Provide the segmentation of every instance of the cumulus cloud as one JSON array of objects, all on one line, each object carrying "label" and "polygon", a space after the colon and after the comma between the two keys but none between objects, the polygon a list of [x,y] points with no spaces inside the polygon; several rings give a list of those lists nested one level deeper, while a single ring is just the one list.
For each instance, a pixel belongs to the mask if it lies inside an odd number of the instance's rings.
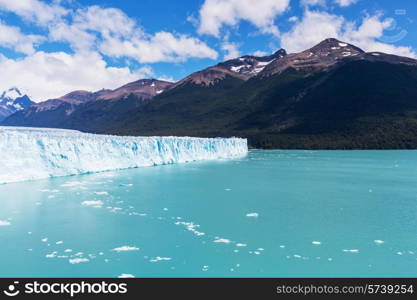
[{"label": "cumulus cloud", "polygon": [[34,22],[42,26],[44,26],[58,19],[67,14],[69,11],[63,7],[57,4],[47,4],[41,1],[37,0],[22,0],[16,1],[4,0],[0,0],[0,10],[8,11],[14,13],[19,16],[28,21]]},{"label": "cumulus cloud", "polygon": [[207,58],[216,59],[218,56],[217,52],[198,39],[184,35],[174,35],[168,32],[159,32],[154,35],[144,38],[134,37],[131,39],[124,39],[109,37],[105,38],[99,45],[99,51],[107,56],[119,58],[124,57],[129,57],[134,59],[141,63],[170,62],[182,62],[190,58]]},{"label": "cumulus cloud", "polygon": [[289,52],[299,52],[311,47],[325,39],[331,37],[338,37],[341,29],[344,23],[344,18],[324,12],[307,11],[307,10],[302,20],[296,23],[290,31],[282,34],[281,39],[281,46]]},{"label": "cumulus cloud", "polygon": [[184,61],[190,58],[207,58],[216,59],[218,55],[216,51],[211,48],[199,39],[182,34],[174,34],[164,31],[158,32],[153,35],[147,34],[144,29],[139,26],[136,21],[130,18],[121,10],[114,8],[104,8],[97,6],[90,6],[76,11],[70,24],[65,21],[52,25],[50,29],[50,36],[53,40],[67,42],[77,51],[81,49],[94,49],[109,57],[120,58],[125,57],[133,59],[140,63],[173,62]]},{"label": "cumulus cloud", "polygon": [[229,42],[227,42],[222,45],[222,50],[226,51],[226,53],[224,56],[224,60],[227,60],[236,58],[240,56],[240,52],[238,49],[238,48],[237,44]]},{"label": "cumulus cloud", "polygon": [[350,5],[355,3],[359,1],[357,0],[333,0],[334,2],[342,7],[345,7],[350,6]]},{"label": "cumulus cloud", "polygon": [[115,67],[109,66],[103,58],[97,52],[87,52],[71,54],[60,52],[47,53],[39,50],[38,52],[20,59],[9,59],[0,55],[0,68],[2,71],[2,79],[0,82],[0,90],[4,90],[12,86],[17,86],[22,89],[29,91],[30,96],[37,101],[42,101],[48,99],[59,97],[71,91],[83,89],[93,91],[105,88],[116,88],[128,82],[152,75],[151,69],[147,66],[132,72],[128,67]]},{"label": "cumulus cloud", "polygon": [[265,51],[259,50],[256,51],[251,54],[254,56],[261,57],[269,55],[269,53]]},{"label": "cumulus cloud", "polygon": [[0,19],[0,46],[7,48],[13,49],[17,52],[27,54],[31,54],[35,52],[34,46],[44,40],[44,37],[37,35],[26,35],[22,33],[19,27],[5,25]]},{"label": "cumulus cloud", "polygon": [[319,11],[311,11],[307,10],[301,20],[295,23],[292,29],[281,36],[281,44],[289,52],[296,52],[305,50],[313,46],[327,38],[332,37],[354,44],[369,52],[374,51],[379,51],[403,56],[416,57],[416,53],[409,47],[399,46],[392,44],[388,44],[381,41],[385,34],[385,31],[392,26],[391,19],[383,19],[381,14],[371,16],[367,15],[362,19],[360,24],[347,21],[344,17]]},{"label": "cumulus cloud", "polygon": [[301,0],[300,3],[303,6],[325,6],[326,2],[326,0]]},{"label": "cumulus cloud", "polygon": [[[83,89],[92,91],[104,88],[114,88],[131,81],[154,75],[152,69],[144,64],[162,62],[183,62],[190,58],[209,58],[216,59],[219,54],[198,38],[182,34],[161,31],[154,34],[148,34],[137,22],[119,9],[97,6],[64,8],[61,1],[45,2],[37,0],[22,0],[16,1],[0,0],[0,10],[14,13],[26,21],[31,22],[46,32],[46,36],[23,34],[19,28],[0,23],[0,46],[10,48],[27,56],[17,59],[8,58],[0,54],[0,67],[2,71],[2,80],[0,84],[0,90],[15,86],[28,91],[30,96],[36,101],[59,97],[73,90]],[[40,50],[44,41],[68,44],[72,48],[73,52],[54,52],[50,53]],[[123,62],[126,67],[113,67],[107,63],[113,60]],[[143,66],[139,68],[133,62],[139,62]],[[135,69],[129,69],[133,65]]]},{"label": "cumulus cloud", "polygon": [[236,26],[242,20],[250,22],[264,33],[279,35],[279,29],[273,24],[276,17],[286,11],[289,6],[289,0],[259,0],[254,3],[253,0],[205,0],[199,12],[199,23],[198,32],[201,34],[207,34],[219,37],[221,29],[224,25],[231,26]]}]

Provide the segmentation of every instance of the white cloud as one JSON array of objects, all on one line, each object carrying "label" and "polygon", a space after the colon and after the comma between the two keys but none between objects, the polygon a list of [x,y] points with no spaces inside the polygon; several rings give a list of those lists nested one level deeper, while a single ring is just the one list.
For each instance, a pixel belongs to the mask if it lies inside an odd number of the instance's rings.
[{"label": "white cloud", "polygon": [[382,15],[378,14],[373,16],[365,16],[359,25],[353,22],[347,21],[344,17],[318,11],[311,11],[307,10],[304,15],[302,20],[295,23],[292,29],[288,32],[282,34],[281,41],[282,46],[289,52],[297,52],[305,50],[315,45],[325,39],[331,37],[351,43],[359,47],[368,52],[375,51],[379,51],[391,54],[413,57],[417,57],[417,54],[409,47],[400,46],[385,43],[380,40],[384,37],[385,32],[391,25],[391,20],[387,19],[383,20]]},{"label": "white cloud", "polygon": [[99,46],[99,51],[107,56],[119,58],[124,57],[129,57],[134,59],[141,63],[170,62],[180,62],[185,61],[190,58],[207,58],[216,59],[218,56],[217,52],[198,39],[184,35],[174,35],[168,32],[159,32],[154,35],[144,38],[133,37],[132,39],[122,39],[109,37],[103,40]]},{"label": "white cloud", "polygon": [[120,58],[124,57],[131,58],[141,63],[172,62],[184,61],[190,58],[207,58],[216,59],[218,55],[216,51],[212,49],[199,39],[182,34],[174,34],[162,31],[158,32],[153,35],[148,34],[132,19],[119,9],[111,8],[102,8],[97,5],[77,10],[74,14],[73,19],[71,24],[64,21],[53,25],[50,29],[50,36],[53,40],[68,42],[74,50],[79,51],[82,49],[96,50],[109,57]]},{"label": "white cloud", "polygon": [[50,5],[38,0],[20,0],[16,1],[6,0],[0,0],[0,10],[8,11],[16,14],[24,19],[28,21],[34,22],[42,26],[44,26],[51,22],[55,21],[68,13],[68,10],[57,4],[50,4]]},{"label": "white cloud", "polygon": [[256,51],[251,54],[254,56],[261,57],[269,55],[269,53],[265,51],[259,50]]},{"label": "white cloud", "polygon": [[0,46],[12,49],[18,52],[26,54],[31,54],[35,52],[34,46],[40,42],[44,40],[44,37],[37,35],[26,35],[21,32],[19,27],[5,25],[0,19]]},{"label": "white cloud", "polygon": [[279,29],[273,24],[276,17],[286,11],[289,6],[289,0],[257,0],[255,4],[253,0],[205,0],[205,1],[199,12],[199,25],[198,32],[201,34],[207,34],[219,37],[221,28],[225,25],[230,26],[236,26],[242,20],[250,22],[264,33],[279,35]]},{"label": "white cloud", "polygon": [[[129,69],[133,60],[142,64],[161,62],[181,62],[191,58],[208,58],[215,59],[219,56],[216,51],[197,38],[181,34],[173,34],[165,31],[149,34],[132,19],[119,9],[94,6],[75,8],[64,8],[60,5],[61,1],[53,1],[49,3],[36,0],[22,0],[16,1],[0,0],[0,11],[13,12],[25,20],[32,22],[46,31],[47,36],[29,35],[23,34],[19,28],[0,23],[0,46],[6,47],[25,54],[25,57],[14,59],[8,58],[0,53],[0,67],[2,71],[2,79],[0,83],[0,91],[15,85],[26,91],[36,101],[42,101],[47,99],[59,97],[74,90],[83,89],[93,91],[104,88],[111,89],[138,79],[155,75],[149,66],[143,66],[139,68]],[[53,52],[35,51],[42,49],[40,44],[45,41],[56,42],[70,45],[74,52]],[[113,67],[108,64],[109,59],[124,59],[124,67]]]},{"label": "white cloud", "polygon": [[350,5],[355,3],[359,1],[357,0],[332,0],[336,3],[342,7],[345,7],[350,6]]},{"label": "white cloud", "polygon": [[224,60],[227,60],[236,58],[240,56],[240,51],[239,53],[238,47],[235,43],[227,42],[222,45],[222,50],[226,51],[226,54],[224,56]]},{"label": "white cloud", "polygon": [[315,45],[325,39],[331,37],[338,37],[342,26],[344,23],[344,18],[339,16],[333,15],[323,12],[308,11],[307,10],[302,20],[296,23],[290,31],[282,34],[281,39],[281,46],[289,52],[289,53],[302,51]]},{"label": "white cloud", "polygon": [[0,90],[4,90],[12,86],[17,86],[22,89],[29,91],[30,96],[36,101],[42,101],[47,99],[59,97],[71,91],[83,89],[84,90],[94,91],[104,88],[116,88],[127,83],[150,75],[151,70],[147,67],[134,71],[126,67],[114,67],[108,66],[101,56],[94,52],[85,52],[73,54],[62,52],[47,53],[40,51],[20,59],[9,59],[0,55],[0,68],[2,71],[2,79],[0,82]]},{"label": "white cloud", "polygon": [[303,6],[325,6],[326,4],[326,0],[301,0],[300,3]]}]

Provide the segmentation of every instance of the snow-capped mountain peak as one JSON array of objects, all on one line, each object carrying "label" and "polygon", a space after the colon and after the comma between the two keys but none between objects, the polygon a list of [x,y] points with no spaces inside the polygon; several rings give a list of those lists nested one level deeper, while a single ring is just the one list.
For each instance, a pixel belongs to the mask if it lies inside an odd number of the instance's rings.
[{"label": "snow-capped mountain peak", "polygon": [[10,100],[15,100],[15,99],[23,96],[23,95],[19,89],[15,87],[12,87],[2,93],[0,97],[0,101],[4,101],[5,99]]},{"label": "snow-capped mountain peak", "polygon": [[243,80],[247,80],[258,75],[260,73],[270,64],[283,58],[287,55],[286,51],[284,49],[280,49],[273,54],[268,56],[262,56],[262,57],[251,55],[247,55],[222,62],[216,65],[194,73],[175,84],[177,86],[187,83],[202,84],[208,86],[222,80],[228,76]]},{"label": "snow-capped mountain peak", "polygon": [[0,94],[0,120],[1,120],[16,112],[21,110],[34,104],[28,96],[24,94],[16,87],[13,87],[8,89]]}]

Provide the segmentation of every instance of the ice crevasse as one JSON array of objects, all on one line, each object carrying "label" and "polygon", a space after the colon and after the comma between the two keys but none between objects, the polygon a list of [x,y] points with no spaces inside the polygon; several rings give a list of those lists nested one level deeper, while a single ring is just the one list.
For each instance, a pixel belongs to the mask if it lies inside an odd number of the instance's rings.
[{"label": "ice crevasse", "polygon": [[188,162],[202,160],[231,159],[246,156],[248,149],[246,139],[238,138],[205,138],[183,137],[126,137],[83,133],[75,130],[25,128],[14,127],[0,127],[0,183],[5,183],[46,178],[50,177],[80,174],[157,165]]}]

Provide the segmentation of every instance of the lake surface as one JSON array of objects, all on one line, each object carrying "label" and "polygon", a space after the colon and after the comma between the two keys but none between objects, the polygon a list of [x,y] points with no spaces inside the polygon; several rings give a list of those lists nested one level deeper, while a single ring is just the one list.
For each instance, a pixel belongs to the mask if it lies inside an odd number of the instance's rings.
[{"label": "lake surface", "polygon": [[417,151],[251,151],[247,157],[238,160],[201,162],[145,168],[0,185],[0,277],[116,277],[123,274],[138,277],[320,277],[335,276],[417,277]]}]

